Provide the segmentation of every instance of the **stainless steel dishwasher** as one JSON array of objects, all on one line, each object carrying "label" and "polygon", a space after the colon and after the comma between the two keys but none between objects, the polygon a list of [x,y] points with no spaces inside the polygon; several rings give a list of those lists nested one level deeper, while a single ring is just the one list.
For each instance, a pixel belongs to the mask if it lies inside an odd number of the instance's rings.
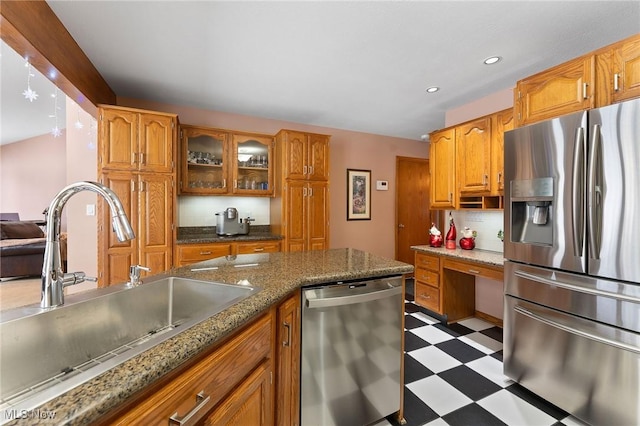
[{"label": "stainless steel dishwasher", "polygon": [[301,395],[301,426],[318,426],[343,425],[347,426],[366,425],[400,410],[402,343],[402,318],[404,309],[402,276],[395,276],[348,282],[340,282],[304,288],[302,292]]}]

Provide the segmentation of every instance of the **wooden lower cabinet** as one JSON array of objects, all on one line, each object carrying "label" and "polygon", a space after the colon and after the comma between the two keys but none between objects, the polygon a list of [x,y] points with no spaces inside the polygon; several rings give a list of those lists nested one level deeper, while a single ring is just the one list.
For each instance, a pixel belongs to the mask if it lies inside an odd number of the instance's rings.
[{"label": "wooden lower cabinet", "polygon": [[277,358],[278,362],[277,366],[276,381],[277,394],[276,401],[276,424],[280,426],[299,426],[300,413],[299,409],[300,405],[300,326],[301,322],[300,305],[300,291],[296,291],[293,295],[280,305],[277,312],[277,330],[276,334]]},{"label": "wooden lower cabinet", "polygon": [[273,413],[272,320],[273,315],[269,313],[261,317],[220,347],[204,357],[168,382],[162,381],[153,387],[154,391],[134,405],[130,406],[119,417],[108,422],[115,425],[222,424],[273,425]]},{"label": "wooden lower cabinet", "polygon": [[427,254],[420,252],[416,252],[415,257],[415,302],[420,305],[437,313],[443,314],[440,304],[440,277],[439,273],[440,267],[440,260],[439,256]]},{"label": "wooden lower cabinet", "polygon": [[176,245],[175,263],[177,267],[183,266],[215,258],[229,255],[244,254],[272,253],[281,251],[281,242],[278,240],[260,240],[262,241],[247,242],[209,243],[197,243],[193,244],[189,243],[181,244]]},{"label": "wooden lower cabinet", "polygon": [[299,425],[300,387],[300,291],[296,290],[291,295],[210,351],[201,355],[139,393],[103,418],[98,425],[238,425],[267,426],[275,424],[286,426]]},{"label": "wooden lower cabinet", "polygon": [[475,277],[479,276],[498,281],[503,281],[503,268],[499,266],[488,265],[470,261],[454,259],[450,257],[416,251],[415,258],[415,302],[420,305],[440,315],[445,316],[449,322],[455,321],[476,315],[475,306]]}]

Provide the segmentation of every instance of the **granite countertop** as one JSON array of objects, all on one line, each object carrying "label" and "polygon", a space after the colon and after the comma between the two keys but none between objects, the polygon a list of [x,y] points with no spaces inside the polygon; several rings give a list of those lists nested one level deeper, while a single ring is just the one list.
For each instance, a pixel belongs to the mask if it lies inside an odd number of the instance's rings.
[{"label": "granite countertop", "polygon": [[502,267],[504,263],[504,257],[502,252],[498,252],[478,249],[466,250],[457,247],[456,249],[448,249],[441,247],[436,248],[428,245],[420,245],[416,246],[411,246],[411,249],[418,251],[440,255],[457,259],[476,262],[493,266],[498,266]]},{"label": "granite countertop", "polygon": [[[257,293],[223,311],[119,365],[99,376],[36,408],[42,412],[56,412],[54,420],[30,418],[30,424],[86,424],[94,422],[138,392],[197,354],[209,348],[221,339],[247,323],[298,288],[309,285],[344,280],[411,273],[414,266],[354,249],[332,249],[332,250],[289,253],[252,254],[218,258],[168,271],[170,275],[195,279],[235,284],[246,279],[250,284],[262,288]],[[236,269],[237,264],[258,264]]]},{"label": "granite countertop", "polygon": [[255,225],[250,227],[249,234],[245,235],[223,236],[216,234],[216,226],[204,227],[179,227],[177,233],[176,244],[182,244],[209,243],[232,242],[251,241],[276,240],[283,239],[282,235],[272,234],[269,225]]}]

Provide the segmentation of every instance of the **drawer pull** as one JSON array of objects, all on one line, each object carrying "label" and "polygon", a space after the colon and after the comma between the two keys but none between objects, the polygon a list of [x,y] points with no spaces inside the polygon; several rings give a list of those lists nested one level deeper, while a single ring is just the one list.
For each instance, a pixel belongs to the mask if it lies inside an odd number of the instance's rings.
[{"label": "drawer pull", "polygon": [[200,255],[210,255],[213,253],[210,251],[202,251],[201,250]]},{"label": "drawer pull", "polygon": [[203,390],[196,395],[196,403],[195,407],[191,410],[183,417],[179,417],[177,412],[172,415],[169,419],[169,425],[175,425],[182,426],[187,424],[191,421],[193,417],[197,415],[199,411],[203,409],[207,404],[210,400],[210,396],[206,395]]},{"label": "drawer pull", "polygon": [[469,272],[473,274],[480,274],[480,271],[473,269],[468,269],[468,273]]},{"label": "drawer pull", "polygon": [[431,296],[429,295],[424,294],[420,294],[420,297],[424,299],[431,299]]},{"label": "drawer pull", "polygon": [[292,334],[291,326],[292,325],[287,322],[283,322],[283,328],[284,326],[287,330],[287,339],[281,344],[285,347],[287,347],[291,346],[291,332]]},{"label": "drawer pull", "polygon": [[261,247],[259,248],[254,248],[254,252],[261,252],[265,250],[265,249]]}]

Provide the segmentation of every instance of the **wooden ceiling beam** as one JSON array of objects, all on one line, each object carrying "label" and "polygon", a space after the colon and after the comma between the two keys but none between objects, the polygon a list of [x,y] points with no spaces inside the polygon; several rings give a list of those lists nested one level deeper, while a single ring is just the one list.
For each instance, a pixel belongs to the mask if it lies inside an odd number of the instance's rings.
[{"label": "wooden ceiling beam", "polygon": [[116,95],[49,6],[44,0],[32,1],[10,0],[2,0],[0,7],[0,34],[3,41],[27,60],[46,77],[86,111],[96,117],[98,104],[116,104]]}]

